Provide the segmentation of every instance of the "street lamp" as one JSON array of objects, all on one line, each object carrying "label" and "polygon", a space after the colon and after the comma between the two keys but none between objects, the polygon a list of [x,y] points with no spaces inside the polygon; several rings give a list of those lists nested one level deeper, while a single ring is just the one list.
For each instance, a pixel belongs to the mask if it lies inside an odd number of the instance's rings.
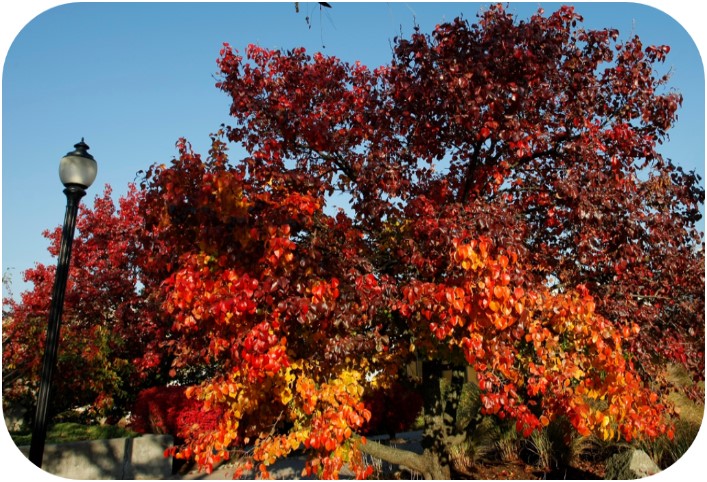
[{"label": "street lamp", "polygon": [[82,141],[74,145],[75,149],[61,159],[59,167],[59,176],[65,187],[64,192],[67,198],[67,203],[62,233],[62,237],[49,315],[45,350],[43,358],[40,384],[29,455],[30,461],[41,468],[47,429],[47,411],[52,379],[56,361],[63,304],[77,214],[80,200],[86,193],[86,189],[94,182],[97,172],[97,162],[88,152],[89,146]]}]

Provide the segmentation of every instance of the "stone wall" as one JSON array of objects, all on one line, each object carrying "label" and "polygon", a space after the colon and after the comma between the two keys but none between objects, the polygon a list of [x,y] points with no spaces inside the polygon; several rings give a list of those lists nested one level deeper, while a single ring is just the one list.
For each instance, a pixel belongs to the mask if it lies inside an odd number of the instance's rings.
[{"label": "stone wall", "polygon": [[[139,437],[76,442],[60,444],[46,444],[44,453],[42,470],[64,478],[84,480],[110,479],[115,480],[138,479],[160,479],[171,478],[172,470],[172,457],[164,457],[164,451],[174,443],[170,435],[144,435]],[[28,457],[29,447],[19,447],[23,454]]]}]

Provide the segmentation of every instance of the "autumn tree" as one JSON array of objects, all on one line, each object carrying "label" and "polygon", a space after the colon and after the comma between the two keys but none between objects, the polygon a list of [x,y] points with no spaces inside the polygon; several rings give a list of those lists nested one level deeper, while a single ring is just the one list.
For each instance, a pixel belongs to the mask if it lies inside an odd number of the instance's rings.
[{"label": "autumn tree", "polygon": [[[232,124],[216,132],[206,160],[181,139],[178,158],[145,172],[140,263],[158,304],[153,325],[163,327],[175,374],[196,366],[206,379],[187,393],[223,413],[217,429],[201,430],[196,423],[175,455],[193,458],[207,470],[237,447],[254,445],[246,466],[256,462],[264,475],[274,460],[302,447],[309,455],[305,472],[332,478],[346,462],[361,478],[369,473],[362,462],[363,452],[406,466],[430,478],[450,478],[449,450],[466,436],[472,421],[459,419],[457,407],[467,365],[477,373],[483,413],[512,419],[525,436],[561,416],[581,433],[628,440],[670,432],[670,406],[654,381],[666,359],[685,363],[698,377],[704,374],[704,250],[695,227],[704,194],[698,179],[659,154],[682,99],[667,87],[668,77],[657,72],[670,48],[642,45],[638,36],[621,42],[615,30],[584,30],[581,18],[570,6],[518,22],[500,6],[491,6],[473,25],[461,18],[395,42],[392,62],[375,69],[300,49],[284,52],[249,46],[243,56],[226,44],[219,59],[219,88],[231,97]],[[356,434],[371,416],[362,400],[367,390],[392,388],[407,362],[423,359],[424,453],[419,455],[368,442]],[[228,142],[239,145],[249,153],[239,162],[228,161]],[[452,371],[451,388],[442,392],[439,383],[444,370]]]},{"label": "autumn tree", "polygon": [[[53,412],[89,405],[95,414],[125,413],[141,384],[152,385],[158,364],[153,361],[163,352],[146,316],[148,302],[143,300],[139,288],[139,273],[136,259],[140,254],[137,235],[142,226],[142,216],[137,210],[140,193],[133,185],[117,204],[111,198],[111,189],[107,186],[102,196],[96,196],[92,209],[82,205],[77,220],[77,231],[64,305],[57,373],[61,375],[54,379]],[[3,399],[21,403],[29,408],[33,406],[40,380],[42,355],[56,266],[38,265],[26,271],[23,278],[34,287],[21,294],[20,300],[4,299],[5,318],[3,322]],[[43,233],[50,243],[49,252],[57,257],[61,241],[61,226]]]}]

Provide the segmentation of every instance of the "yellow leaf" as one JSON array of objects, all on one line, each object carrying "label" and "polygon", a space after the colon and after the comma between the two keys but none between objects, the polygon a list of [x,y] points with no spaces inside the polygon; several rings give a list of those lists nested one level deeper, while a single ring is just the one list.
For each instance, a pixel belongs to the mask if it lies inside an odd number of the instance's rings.
[{"label": "yellow leaf", "polygon": [[289,368],[288,368],[285,375],[285,380],[287,384],[291,384],[294,381],[296,377],[295,376]]},{"label": "yellow leaf", "polygon": [[610,422],[610,418],[609,417],[605,415],[602,420],[601,425],[602,427],[606,427]]},{"label": "yellow leaf", "polygon": [[283,405],[286,405],[292,400],[293,396],[292,391],[288,388],[284,388],[286,389],[283,389],[280,395],[280,398]]}]

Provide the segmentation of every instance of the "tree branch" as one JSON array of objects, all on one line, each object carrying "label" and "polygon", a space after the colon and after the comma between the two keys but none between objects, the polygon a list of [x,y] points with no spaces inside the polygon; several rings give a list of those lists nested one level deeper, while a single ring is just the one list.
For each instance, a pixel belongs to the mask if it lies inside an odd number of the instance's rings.
[{"label": "tree branch", "polygon": [[328,154],[321,152],[313,151],[323,159],[332,162],[336,168],[337,168],[342,172],[349,178],[352,183],[358,184],[358,176],[351,167],[345,164],[345,161],[338,156],[334,154]]},{"label": "tree branch", "polygon": [[392,464],[401,466],[406,468],[423,474],[428,471],[428,466],[427,459],[424,455],[405,450],[400,449],[382,444],[374,441],[368,440],[364,443],[358,435],[353,436],[358,440],[361,452],[371,456],[385,461]]},{"label": "tree branch", "polygon": [[474,172],[475,172],[478,166],[480,150],[482,145],[482,141],[478,141],[474,146],[474,150],[471,158],[467,166],[467,171],[465,175],[464,184],[462,191],[460,194],[460,202],[463,203],[467,202],[468,195],[472,185]]}]

